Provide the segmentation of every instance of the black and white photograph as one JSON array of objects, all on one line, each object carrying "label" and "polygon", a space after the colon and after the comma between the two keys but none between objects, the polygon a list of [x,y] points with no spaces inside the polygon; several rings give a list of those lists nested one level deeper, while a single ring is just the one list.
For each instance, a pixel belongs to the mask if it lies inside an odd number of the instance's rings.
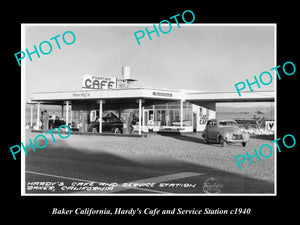
[{"label": "black and white photograph", "polygon": [[148,24],[137,25],[133,24],[60,24],[22,24],[22,33],[26,49],[23,60],[21,52],[19,60],[24,68],[24,102],[23,109],[24,138],[22,151],[13,155],[24,158],[22,193],[26,195],[70,195],[154,195],[236,195],[247,194],[269,195],[276,194],[276,169],[274,144],[269,144],[276,136],[275,105],[276,87],[270,69],[276,67],[276,24],[194,24],[165,22],[158,25]]},{"label": "black and white photograph", "polygon": [[3,80],[2,104],[4,139],[4,177],[1,187],[5,197],[4,218],[19,218],[29,222],[81,223],[131,222],[140,219],[141,223],[155,221],[159,224],[165,221],[206,223],[244,221],[269,223],[284,218],[293,219],[297,214],[298,206],[290,204],[296,198],[298,165],[297,140],[297,77],[296,6],[289,2],[266,4],[251,2],[197,3],[198,7],[174,3],[164,6],[152,3],[124,4],[115,2],[113,6],[86,2],[41,3],[37,5],[28,2],[11,7],[7,6],[3,15]]}]

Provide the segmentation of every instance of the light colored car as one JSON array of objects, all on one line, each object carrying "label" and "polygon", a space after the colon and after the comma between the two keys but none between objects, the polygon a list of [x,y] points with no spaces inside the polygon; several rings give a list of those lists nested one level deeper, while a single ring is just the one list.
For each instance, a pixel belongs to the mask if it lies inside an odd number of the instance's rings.
[{"label": "light colored car", "polygon": [[202,135],[206,143],[212,142],[219,143],[223,147],[225,143],[241,143],[243,147],[245,147],[247,142],[250,140],[249,134],[245,132],[242,132],[237,123],[235,120],[223,119],[213,119],[207,121],[206,127]]}]

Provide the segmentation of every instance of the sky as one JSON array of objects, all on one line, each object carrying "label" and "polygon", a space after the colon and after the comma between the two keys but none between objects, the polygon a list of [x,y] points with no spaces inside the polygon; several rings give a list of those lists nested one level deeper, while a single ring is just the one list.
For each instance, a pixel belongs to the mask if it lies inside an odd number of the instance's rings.
[{"label": "sky", "polygon": [[[31,55],[32,61],[26,56],[21,65],[25,64],[25,100],[31,99],[34,92],[81,90],[83,75],[88,74],[122,78],[122,66],[131,66],[131,78],[138,79],[134,87],[146,87],[176,90],[185,89],[203,91],[236,91],[234,84],[247,79],[254,81],[253,75],[259,76],[260,73],[276,66],[274,61],[274,35],[275,29],[273,25],[226,25],[180,24],[180,28],[174,23],[170,32],[166,34],[160,33],[159,38],[155,33],[151,33],[152,41],[148,38],[146,33],[139,46],[133,33],[146,28],[153,31],[153,24],[117,25],[65,24],[61,25],[37,24],[25,24],[25,44],[21,46],[23,52],[27,47],[30,52],[34,50],[33,45],[39,46],[42,41],[49,41],[52,45],[52,52],[47,55],[40,54],[40,58],[35,54]],[[61,38],[65,31],[72,31],[76,37],[75,43],[67,46]],[[273,83],[267,86],[262,86],[259,90],[274,90],[274,78]],[[58,40],[62,49],[57,48],[55,41],[49,39],[60,34]],[[169,30],[167,25],[163,30]],[[44,52],[48,47],[44,45]],[[66,39],[71,37],[66,34]]]}]

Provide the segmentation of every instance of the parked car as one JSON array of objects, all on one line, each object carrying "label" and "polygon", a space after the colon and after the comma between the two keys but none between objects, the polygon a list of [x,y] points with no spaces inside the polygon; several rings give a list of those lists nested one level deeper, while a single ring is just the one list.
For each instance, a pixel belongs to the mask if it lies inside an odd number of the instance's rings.
[{"label": "parked car", "polygon": [[[102,117],[102,131],[106,131],[114,133],[122,133],[123,123],[119,118],[112,113],[108,113],[106,116]],[[92,122],[88,125],[87,131],[90,132],[99,132],[99,120],[97,119],[96,121]]]},{"label": "parked car", "polygon": [[244,132],[242,132],[237,123],[235,120],[221,119],[213,119],[207,121],[206,127],[202,135],[205,140],[206,143],[213,142],[219,143],[223,147],[225,143],[241,143],[243,147],[245,147],[247,142],[250,140],[249,135],[248,133]]},{"label": "parked car", "polygon": [[53,119],[49,119],[49,128],[51,129],[60,127],[60,126],[65,124],[65,121],[59,118],[60,117],[55,117],[54,121]]}]

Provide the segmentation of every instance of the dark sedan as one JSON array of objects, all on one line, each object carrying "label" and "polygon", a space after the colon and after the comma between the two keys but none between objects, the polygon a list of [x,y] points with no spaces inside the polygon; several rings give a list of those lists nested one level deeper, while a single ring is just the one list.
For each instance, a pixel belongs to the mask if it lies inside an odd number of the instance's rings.
[{"label": "dark sedan", "polygon": [[[118,133],[122,133],[123,124],[121,120],[119,118],[110,116],[106,116],[102,118],[102,131],[105,132]],[[91,122],[88,126],[87,131],[90,132],[99,132],[99,120],[95,120],[97,121]]]}]

